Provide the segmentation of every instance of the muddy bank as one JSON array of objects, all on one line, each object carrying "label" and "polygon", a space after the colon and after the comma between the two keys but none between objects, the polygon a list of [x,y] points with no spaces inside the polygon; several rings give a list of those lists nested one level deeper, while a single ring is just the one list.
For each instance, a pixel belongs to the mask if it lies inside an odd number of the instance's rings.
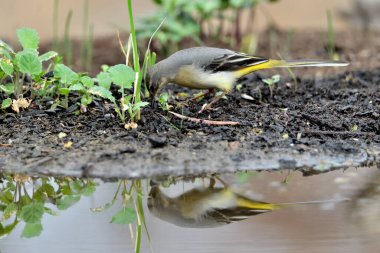
[{"label": "muddy bank", "polygon": [[[271,96],[268,88],[262,86],[261,78],[258,74],[242,80],[240,92],[236,90],[227,96],[228,100],[222,99],[216,105],[217,110],[196,114],[203,102],[191,103],[186,107],[172,109],[178,113],[191,117],[206,119],[240,122],[239,126],[212,126],[184,121],[163,110],[156,108],[143,108],[142,119],[136,130],[124,130],[111,105],[97,101],[86,114],[75,115],[71,112],[48,110],[48,102],[39,104],[34,103],[32,108],[19,114],[7,113],[0,114],[0,170],[5,171],[34,173],[52,175],[91,176],[104,178],[129,177],[147,177],[166,174],[174,175],[195,174],[244,170],[300,169],[310,172],[318,172],[336,168],[346,168],[350,166],[375,166],[380,148],[380,73],[376,71],[358,71],[345,73],[325,79],[300,79],[296,91],[292,80],[283,80],[275,87]],[[184,90],[172,87],[170,104],[176,105],[176,95]]]}]

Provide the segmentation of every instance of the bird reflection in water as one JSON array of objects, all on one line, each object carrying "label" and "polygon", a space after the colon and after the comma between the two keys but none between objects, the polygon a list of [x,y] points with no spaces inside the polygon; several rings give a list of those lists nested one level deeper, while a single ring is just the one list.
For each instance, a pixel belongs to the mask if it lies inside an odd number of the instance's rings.
[{"label": "bird reflection in water", "polygon": [[148,200],[148,207],[151,213],[158,218],[165,221],[181,227],[198,228],[209,228],[216,227],[232,223],[232,222],[244,220],[251,216],[268,212],[288,206],[306,204],[320,204],[324,201],[301,202],[295,203],[273,204],[254,200],[237,193],[230,188],[226,183],[218,179],[223,185],[223,187],[215,187],[215,178],[210,178],[210,185],[199,188],[194,188],[176,197],[170,197],[163,192],[158,184],[151,181],[151,188]]},{"label": "bird reflection in water", "polygon": [[370,235],[374,235],[378,236],[380,233],[380,172],[376,172],[370,179],[355,195],[351,204],[350,212],[352,220],[362,228],[366,232]]}]

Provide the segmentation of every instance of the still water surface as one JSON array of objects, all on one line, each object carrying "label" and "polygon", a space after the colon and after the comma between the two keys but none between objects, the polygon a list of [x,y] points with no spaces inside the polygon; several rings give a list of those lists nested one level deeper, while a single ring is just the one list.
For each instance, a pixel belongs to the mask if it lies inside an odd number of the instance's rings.
[{"label": "still water surface", "polygon": [[[303,205],[286,208],[250,217],[246,220],[215,228],[182,228],[163,221],[151,215],[146,207],[147,224],[152,241],[150,245],[144,235],[141,252],[299,252],[371,253],[379,252],[380,243],[372,227],[365,226],[357,219],[352,219],[352,212],[357,214],[358,210],[352,210],[352,202],[327,203],[316,205]],[[0,240],[0,253],[31,253],[52,252],[56,253],[79,252],[134,252],[128,225],[109,224],[110,219],[121,207],[117,204],[110,209],[100,213],[93,213],[88,209],[100,206],[112,199],[117,187],[117,183],[104,183],[99,185],[94,195],[86,198],[67,210],[60,212],[58,217],[45,215],[43,222],[44,230],[40,236],[32,239],[19,238],[23,227],[19,226],[11,235]],[[235,184],[231,186],[235,191],[258,200],[273,203],[286,203],[293,202],[353,198],[359,189],[364,187],[367,182],[375,177],[376,169],[363,168],[337,171],[310,177],[302,177],[301,173],[293,172],[287,177],[288,172],[264,172],[252,176],[247,184],[239,185]],[[170,196],[176,196],[193,187],[190,183],[180,183],[163,191]],[[228,182],[236,181],[235,174],[221,177]],[[370,221],[375,227],[380,227],[380,216]],[[197,180],[198,185],[203,183]],[[287,178],[288,182],[282,183]]]}]

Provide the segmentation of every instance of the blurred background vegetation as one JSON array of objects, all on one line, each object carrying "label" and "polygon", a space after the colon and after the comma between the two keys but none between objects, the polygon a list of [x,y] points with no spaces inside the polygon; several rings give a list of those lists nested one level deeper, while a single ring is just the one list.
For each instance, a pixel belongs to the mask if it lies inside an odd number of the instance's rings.
[{"label": "blurred background vegetation", "polygon": [[[197,0],[134,0],[133,7],[140,49],[144,51],[151,36],[161,22],[165,20],[160,29],[155,35],[151,48],[158,53],[159,59],[181,48],[202,45],[227,47],[253,54],[259,51],[260,55],[290,57],[289,49],[294,43],[295,32],[312,33],[326,33],[317,35],[327,54],[331,58],[338,58],[335,52],[340,50],[336,45],[336,33],[349,31],[353,29],[366,32],[380,28],[380,2],[376,0],[229,0],[215,0],[211,1]],[[123,41],[127,40],[129,24],[126,2],[122,0],[101,1],[97,0],[49,0],[20,1],[0,0],[0,38],[11,43],[15,41],[15,29],[22,27],[31,27],[37,30],[41,38],[42,50],[54,49],[63,55],[65,63],[77,70],[92,71],[99,70],[101,63],[111,65],[122,61],[123,57],[120,50],[116,34],[119,30]],[[316,55],[310,55],[306,54],[308,58]],[[299,46],[307,49],[304,44]]]}]

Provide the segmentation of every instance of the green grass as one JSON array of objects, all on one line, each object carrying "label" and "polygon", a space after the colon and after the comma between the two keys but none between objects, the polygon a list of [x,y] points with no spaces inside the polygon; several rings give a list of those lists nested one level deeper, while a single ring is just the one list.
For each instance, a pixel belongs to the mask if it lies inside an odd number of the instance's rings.
[{"label": "green grass", "polygon": [[73,12],[74,11],[70,10],[67,15],[65,23],[64,34],[64,43],[63,41],[64,53],[65,61],[68,66],[72,65],[72,44],[70,36],[70,29]]},{"label": "green grass", "polygon": [[339,56],[336,52],[336,39],[334,27],[332,14],[330,10],[327,10],[327,14],[326,12],[327,18],[327,51],[329,56],[331,60],[339,60]]},{"label": "green grass", "polygon": [[59,0],[54,0],[53,9],[53,50],[57,51],[55,52],[60,52],[60,46],[58,34],[59,32],[58,26],[59,28]]}]

